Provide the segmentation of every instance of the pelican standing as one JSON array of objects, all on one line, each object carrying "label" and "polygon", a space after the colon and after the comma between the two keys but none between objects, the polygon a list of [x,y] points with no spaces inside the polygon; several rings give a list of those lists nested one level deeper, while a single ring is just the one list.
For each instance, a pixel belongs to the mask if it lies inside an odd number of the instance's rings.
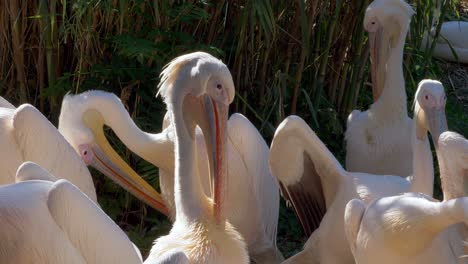
[{"label": "pelican standing", "polygon": [[[346,170],[356,172],[365,172],[380,175],[408,175],[412,173],[412,147],[411,140],[412,122],[407,113],[407,101],[402,64],[405,41],[411,17],[414,13],[413,9],[403,0],[375,0],[368,7],[365,14],[364,23],[365,30],[369,32],[369,38],[372,66],[372,81],[374,102],[366,112],[355,110],[348,116],[347,129],[345,134],[346,144]],[[426,151],[430,154],[430,146]]]},{"label": "pelican standing", "polygon": [[[169,122],[170,111],[166,115],[162,133],[155,134],[147,133],[140,130],[133,121],[118,97],[113,94],[101,91],[90,91],[77,95],[67,95],[63,101],[59,124],[59,130],[87,163],[92,165],[114,179],[114,171],[127,175],[136,175],[110,146],[103,133],[103,125],[109,126],[130,150],[159,168],[159,177],[162,196],[168,208],[172,221],[175,217],[174,186],[174,128]],[[233,114],[229,119],[227,127],[228,135],[227,149],[228,170],[227,174],[230,188],[235,191],[229,192],[226,198],[229,202],[229,209],[226,213],[229,221],[243,236],[248,246],[250,257],[257,263],[280,263],[283,259],[281,254],[276,248],[276,238],[279,208],[279,194],[277,181],[270,173],[268,165],[269,148],[256,128],[247,118],[240,114]],[[196,129],[196,136],[197,166],[203,191],[208,196],[212,195],[205,142],[201,129]],[[110,161],[106,165],[116,168],[111,171],[104,166],[94,163],[100,160]],[[95,152],[95,157],[89,157],[89,153]]]},{"label": "pelican standing", "polygon": [[21,165],[17,172],[16,177],[19,183],[0,186],[0,254],[0,263],[94,264],[111,263],[133,264],[142,263],[140,252],[131,242],[125,234],[90,198],[69,182],[63,179],[58,180],[48,172],[32,162],[26,162]]},{"label": "pelican standing", "polygon": [[[270,167],[273,175],[277,177],[282,187],[284,197],[290,201],[305,231],[306,235],[310,236],[302,251],[283,263],[309,263],[315,259],[318,263],[355,263],[345,236],[344,227],[344,212],[347,202],[354,198],[361,199],[366,203],[380,197],[388,196],[410,191],[425,192],[431,195],[434,181],[432,156],[425,151],[428,143],[427,132],[429,131],[434,139],[438,138],[441,132],[446,131],[445,108],[445,93],[440,82],[428,80],[424,80],[419,85],[416,96],[413,138],[414,158],[413,175],[405,178],[398,176],[378,175],[349,172],[345,170],[317,136],[303,120],[295,116],[291,116],[281,123],[275,133],[270,151]],[[436,106],[431,102],[437,102]]]},{"label": "pelican standing", "polygon": [[468,141],[462,136],[453,132],[446,132],[440,136],[437,153],[440,166],[441,179],[444,198],[442,202],[437,201],[426,195],[415,193],[408,193],[396,196],[381,198],[370,204],[367,209],[361,200],[353,200],[348,203],[345,214],[346,234],[357,264],[376,263],[388,264],[392,263],[413,264],[428,264],[467,263],[466,255],[464,258],[464,241],[467,237],[468,231],[468,197],[465,198],[463,181],[468,175]]},{"label": "pelican standing", "polygon": [[[171,124],[174,130],[175,160],[175,173],[174,186],[176,217],[173,227],[169,234],[157,239],[145,263],[149,264],[162,263],[174,263],[181,258],[185,260],[178,263],[215,263],[240,264],[249,262],[245,243],[242,237],[226,219],[230,201],[226,200],[225,192],[235,190],[228,186],[230,180],[226,177],[227,169],[227,161],[224,156],[227,139],[226,135],[228,108],[234,97],[234,86],[231,75],[227,67],[222,62],[208,54],[196,52],[178,57],[168,64],[162,73],[159,93],[167,105]],[[202,187],[196,161],[197,157],[195,131],[197,124],[202,130],[205,140],[209,164],[209,173],[212,178],[213,200],[207,197]]]},{"label": "pelican standing", "polygon": [[24,161],[33,161],[50,172],[57,177],[67,179],[75,185],[87,195],[92,201],[97,202],[96,193],[91,176],[86,166],[70,145],[51,123],[33,106],[28,104],[24,104],[16,108],[6,100],[0,97],[0,150],[1,148],[0,167],[1,172],[0,179],[0,185],[14,183],[17,169]]}]

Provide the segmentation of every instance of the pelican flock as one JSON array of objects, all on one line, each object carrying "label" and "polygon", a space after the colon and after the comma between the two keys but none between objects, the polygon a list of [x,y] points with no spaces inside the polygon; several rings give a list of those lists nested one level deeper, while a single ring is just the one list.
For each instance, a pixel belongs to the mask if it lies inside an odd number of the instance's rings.
[{"label": "pelican flock", "polygon": [[467,263],[464,248],[468,232],[467,226],[468,220],[468,200],[465,196],[463,182],[468,175],[468,141],[462,136],[453,132],[443,132],[438,141],[437,156],[440,163],[440,176],[442,181],[443,201],[438,201],[429,196],[419,193],[410,192],[395,196],[385,197],[376,200],[366,208],[361,200],[353,200],[348,203],[345,214],[346,222],[346,234],[353,253],[358,263],[424,263]]},{"label": "pelican flock", "polygon": [[[162,69],[156,97],[160,96],[167,108],[160,133],[147,132],[140,129],[117,96],[109,92],[93,90],[77,94],[67,94],[63,99],[57,128],[34,106],[26,103],[17,107],[0,96],[0,263],[69,263],[192,264],[295,263],[350,264],[393,263],[424,264],[468,263],[468,199],[464,190],[468,169],[468,142],[464,136],[448,130],[445,110],[447,98],[441,81],[428,79],[420,80],[412,102],[413,118],[408,117],[406,87],[403,72],[403,53],[411,19],[415,12],[405,0],[373,0],[366,9],[363,25],[367,32],[371,59],[370,70],[374,103],[365,111],[354,110],[348,117],[345,138],[346,158],[344,167],[300,116],[287,116],[276,128],[270,147],[252,122],[240,113],[228,114],[236,93],[233,78],[227,65],[208,53],[199,51],[180,55],[172,60]],[[170,220],[172,227],[168,234],[151,238],[154,242],[147,256],[143,256],[124,231],[101,209],[91,174],[87,167],[93,167]],[[285,260],[276,243],[281,195],[293,209],[308,239],[301,251]],[[466,23],[444,22],[441,31],[445,44],[438,38],[433,55],[463,62],[466,51]],[[159,169],[159,186],[152,186],[118,155],[104,133],[104,126],[110,127],[128,149]],[[444,199],[439,201],[432,197],[437,168],[440,174]],[[434,165],[430,141],[434,144],[438,166]],[[448,44],[452,53],[439,52]],[[428,42],[434,36],[429,33],[424,41]]]},{"label": "pelican flock", "polygon": [[[396,176],[349,172],[345,170],[317,136],[302,119],[296,116],[291,116],[281,123],[275,133],[270,152],[270,164],[272,172],[278,179],[283,187],[283,192],[286,199],[290,201],[306,233],[310,237],[304,247],[303,251],[289,259],[284,263],[306,263],[315,259],[322,263],[353,263],[354,259],[347,243],[344,231],[344,212],[347,202],[356,197],[367,204],[377,198],[388,196],[410,191],[427,193],[431,196],[434,177],[432,167],[432,158],[427,156],[424,148],[416,147],[427,144],[427,131],[431,133],[432,137],[438,139],[439,135],[446,130],[446,123],[444,111],[445,105],[445,94],[439,82],[426,80],[421,83],[416,94],[417,100],[415,111],[413,141],[415,150],[413,154],[414,168],[413,174],[404,178]],[[426,96],[432,101],[438,102],[436,106],[426,103]]]},{"label": "pelican flock", "polygon": [[[145,197],[158,197],[158,202],[162,198],[168,209],[168,214],[171,220],[175,219],[174,175],[175,167],[174,143],[175,133],[173,124],[169,124],[162,132],[153,134],[142,131],[135,124],[119,99],[113,94],[101,91],[91,91],[76,95],[68,95],[63,100],[58,129],[71,144],[83,160],[111,178],[117,178],[116,182],[122,182],[122,186],[137,196],[145,199],[137,187],[126,186],[125,182],[132,181],[118,181],[123,176],[114,175],[118,172],[125,176],[141,179],[118,155],[110,146],[103,133],[103,125],[109,126],[130,150],[159,168],[161,195],[150,186],[153,196]],[[230,210],[226,213],[229,220],[243,236],[248,246],[249,252],[252,258],[260,263],[280,262],[283,258],[276,246],[276,232],[279,209],[279,189],[276,181],[270,173],[268,165],[269,150],[268,146],[258,131],[250,121],[241,114],[233,114],[229,119],[227,125],[228,139],[226,143],[227,158],[228,162],[227,175],[230,187],[239,191],[228,193],[226,198],[229,202]],[[197,157],[196,162],[200,177],[200,182],[204,193],[208,196],[212,195],[204,136],[198,128],[195,133]],[[100,156],[90,160],[88,148]],[[98,162],[102,160],[109,161],[105,167]],[[148,204],[155,204],[154,208],[161,211],[157,203],[152,203],[149,200]],[[109,171],[108,167],[115,168]],[[166,120],[170,119],[168,114]]]}]

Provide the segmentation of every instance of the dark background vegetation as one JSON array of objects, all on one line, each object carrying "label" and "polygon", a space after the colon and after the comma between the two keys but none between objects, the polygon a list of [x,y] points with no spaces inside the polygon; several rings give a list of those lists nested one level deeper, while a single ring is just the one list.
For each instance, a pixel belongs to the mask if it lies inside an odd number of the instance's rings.
[{"label": "dark background vegetation", "polygon": [[[230,67],[236,86],[236,97],[230,111],[243,113],[255,124],[269,144],[277,124],[290,114],[297,114],[304,118],[341,161],[344,157],[343,136],[347,114],[353,109],[366,109],[371,102],[369,63],[369,50],[362,22],[365,9],[370,1],[340,0],[211,0],[40,0],[36,1],[16,0],[2,0],[0,4],[0,95],[16,105],[27,102],[35,105],[56,125],[62,97],[68,92],[77,93],[94,88],[113,92],[119,96],[140,128],[150,132],[159,132],[165,111],[162,101],[155,97],[160,69],[174,57],[191,51],[204,50],[222,59]],[[425,77],[442,80],[449,95],[447,115],[451,129],[467,135],[468,76],[466,67],[455,63],[449,64],[430,57],[432,46],[421,46],[422,35],[432,24],[434,6],[431,0],[411,0],[411,4],[418,13],[413,17],[404,57],[408,104],[411,109],[414,92],[418,82]],[[129,235],[146,255],[154,238],[169,231],[170,223],[163,217],[93,170],[94,178],[101,206]],[[306,239],[293,213],[281,202],[278,243],[286,257],[298,251]],[[157,169],[131,153],[108,131],[109,139],[118,152],[148,181],[157,187]],[[463,1],[446,1],[440,14],[442,20],[465,19],[467,2]]]}]

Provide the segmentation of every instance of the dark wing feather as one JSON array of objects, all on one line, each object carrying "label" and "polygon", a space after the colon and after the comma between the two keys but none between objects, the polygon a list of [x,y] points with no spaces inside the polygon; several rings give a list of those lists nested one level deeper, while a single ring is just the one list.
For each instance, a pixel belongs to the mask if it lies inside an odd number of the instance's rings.
[{"label": "dark wing feather", "polygon": [[304,121],[296,116],[290,116],[281,123],[276,130],[270,151],[270,168],[273,175],[278,179],[283,197],[292,205],[296,214],[300,221],[306,235],[310,236],[314,230],[319,227],[328,207],[333,201],[340,185],[347,173],[333,155]]},{"label": "dark wing feather", "polygon": [[304,153],[304,174],[301,182],[287,186],[281,183],[282,194],[285,199],[292,204],[294,211],[300,222],[307,237],[311,235],[314,230],[318,228],[323,217],[326,212],[326,205],[321,182],[314,165],[312,161],[306,153]]}]

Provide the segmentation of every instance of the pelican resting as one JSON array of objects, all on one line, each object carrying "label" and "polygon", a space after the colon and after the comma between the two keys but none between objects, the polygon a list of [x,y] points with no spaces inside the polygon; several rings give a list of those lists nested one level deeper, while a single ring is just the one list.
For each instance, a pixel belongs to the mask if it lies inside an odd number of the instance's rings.
[{"label": "pelican resting", "polygon": [[58,180],[48,172],[32,162],[26,162],[21,165],[17,172],[16,177],[19,183],[0,186],[0,250],[0,263],[75,264],[92,264],[115,263],[130,264],[142,263],[140,252],[131,242],[123,231],[87,196],[71,183],[63,179]]},{"label": "pelican resting", "polygon": [[[367,8],[364,19],[364,28],[369,34],[373,94],[374,102],[366,112],[355,110],[349,115],[345,134],[346,146],[346,170],[354,172],[364,172],[379,175],[395,175],[404,176],[413,173],[413,160],[412,137],[413,123],[407,113],[407,98],[405,88],[405,82],[403,74],[403,52],[411,18],[414,13],[413,9],[404,0],[374,0]],[[428,156],[431,152],[429,144],[426,149]]]},{"label": "pelican resting", "polygon": [[[174,184],[174,128],[169,121],[170,111],[165,115],[163,132],[154,134],[146,133],[139,129],[133,121],[120,100],[114,94],[101,91],[89,91],[78,95],[67,95],[63,100],[59,126],[59,130],[86,162],[110,177],[115,179],[115,172],[136,177],[137,175],[118,155],[110,146],[103,133],[103,125],[109,126],[130,150],[159,168],[159,177],[162,196],[167,207],[169,215],[173,221],[175,217]],[[230,188],[237,191],[229,192],[226,198],[229,202],[229,209],[226,213],[227,218],[243,236],[248,246],[250,257],[257,263],[280,263],[283,259],[281,254],[276,247],[276,238],[279,208],[279,188],[275,178],[270,174],[268,163],[269,150],[268,146],[254,125],[241,114],[233,114],[229,119],[227,127],[228,139],[226,147],[228,164],[227,176]],[[196,140],[197,166],[203,191],[208,196],[212,195],[205,142],[201,129],[196,129],[195,140]],[[84,150],[89,156],[90,150],[96,154],[91,158],[84,155]],[[105,166],[95,162],[108,161]],[[107,170],[111,166],[114,170]]]},{"label": "pelican resting", "polygon": [[406,193],[402,195],[380,198],[367,206],[360,200],[353,200],[348,203],[345,214],[345,224],[346,235],[357,264],[376,263],[429,264],[468,263],[468,258],[464,254],[464,242],[467,238],[468,232],[468,197],[465,197],[463,182],[468,175],[468,141],[462,136],[453,132],[444,132],[439,139],[437,153],[440,166],[441,178],[444,200],[440,202],[426,195],[415,193]]},{"label": "pelican resting", "polygon": [[317,136],[303,120],[295,116],[291,116],[281,123],[275,132],[270,151],[270,167],[273,175],[277,177],[282,188],[282,194],[292,205],[305,231],[305,234],[310,236],[303,250],[283,263],[342,263],[355,263],[345,236],[344,227],[344,210],[347,202],[354,198],[363,200],[366,204],[377,198],[393,195],[409,191],[426,192],[432,194],[433,182],[434,181],[432,156],[425,151],[428,143],[427,131],[436,139],[446,128],[445,111],[445,93],[440,82],[424,80],[419,85],[416,95],[413,138],[413,154],[414,170],[413,175],[403,178],[399,176],[379,175],[349,172],[345,170]]},{"label": "pelican resting", "polygon": [[49,171],[58,178],[62,178],[66,179],[75,185],[89,197],[92,201],[97,202],[96,193],[92,178],[86,166],[70,145],[51,123],[33,106],[28,104],[24,104],[16,108],[6,100],[0,97],[0,149],[2,150],[0,156],[0,185],[14,183],[17,169],[24,161],[32,161]]},{"label": "pelican resting", "polygon": [[[176,215],[173,227],[169,234],[156,240],[148,258],[144,263],[148,264],[165,263],[213,263],[240,264],[249,262],[245,243],[242,237],[226,219],[227,213],[230,209],[229,202],[226,198],[226,192],[233,191],[226,176],[228,163],[225,158],[227,138],[226,132],[227,124],[228,107],[234,97],[234,86],[231,75],[227,67],[221,61],[206,53],[196,52],[177,57],[166,66],[162,73],[159,92],[167,105],[170,115],[169,119],[174,132],[175,158],[175,167],[174,190]],[[205,140],[209,166],[208,172],[212,181],[213,197],[207,197],[202,187],[196,161],[197,157],[195,131],[197,124],[202,130]]]},{"label": "pelican resting", "polygon": [[[439,37],[435,40],[436,42],[432,55],[439,58],[449,61],[455,62],[468,63],[468,22],[464,21],[450,21],[442,23],[441,29],[439,33]],[[435,29],[432,29],[429,34],[425,34],[423,39],[422,46],[423,48],[430,47],[432,43],[435,33]]]}]

